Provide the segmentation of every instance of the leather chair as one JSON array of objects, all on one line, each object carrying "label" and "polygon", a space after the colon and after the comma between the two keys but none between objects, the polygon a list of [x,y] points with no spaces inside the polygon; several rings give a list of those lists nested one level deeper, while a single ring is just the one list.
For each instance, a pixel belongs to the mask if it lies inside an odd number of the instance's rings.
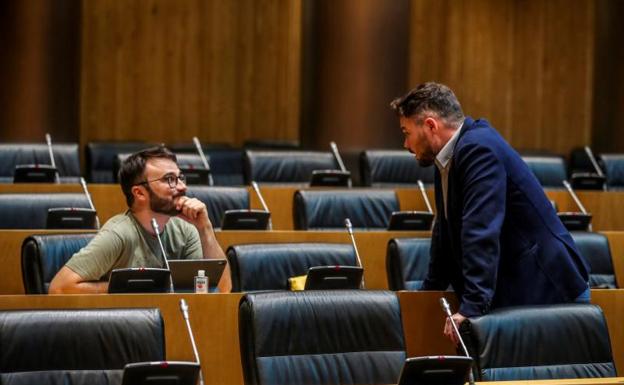
[{"label": "leather chair", "polygon": [[38,310],[4,311],[0,312],[0,345],[2,349],[0,356],[0,382],[4,384],[21,385],[40,384],[109,385],[121,383],[123,368],[127,363],[165,360],[164,324],[159,309],[95,309],[85,310],[73,309],[71,310]]},{"label": "leather chair", "polygon": [[545,188],[554,188],[556,189],[563,188],[562,182],[567,179],[567,171],[564,158],[556,155],[525,155],[521,157],[529,167],[540,183]]},{"label": "leather chair", "polygon": [[425,184],[433,184],[434,180],[434,166],[424,167],[420,167],[414,156],[414,155],[405,150],[367,150],[360,153],[360,168],[362,185],[376,187],[392,187],[411,186],[416,185],[419,179]]},{"label": "leather chair", "polygon": [[225,210],[249,209],[250,203],[248,190],[244,187],[226,187],[204,186],[193,185],[188,187],[187,196],[196,198],[203,202],[207,206],[209,217],[213,227],[218,228],[222,227],[221,226]]},{"label": "leather chair", "polygon": [[302,184],[309,183],[313,170],[336,170],[340,168],[331,152],[305,151],[264,151],[246,150],[244,154],[244,167],[245,183],[250,185],[253,180],[259,183],[288,184]]},{"label": "leather chair", "polygon": [[394,291],[403,290],[419,290],[427,274],[429,266],[430,256],[431,238],[396,238],[390,240],[388,243],[386,259],[386,269],[389,288]]},{"label": "leather chair", "polygon": [[344,229],[344,219],[349,217],[354,228],[365,229],[387,229],[392,212],[399,211],[399,203],[395,192],[391,190],[367,190],[349,189],[345,190],[333,189],[331,190],[300,190],[295,193],[293,206],[294,224],[296,230],[311,230]]},{"label": "leather chair", "polygon": [[30,194],[25,193],[21,194],[0,194],[0,229],[45,229],[49,208],[90,208],[87,197],[81,193],[64,193]]},{"label": "leather chair", "polygon": [[[46,144],[28,143],[16,143],[12,144],[0,144],[0,183],[13,183],[14,169],[18,165],[35,164],[50,165],[51,163],[48,146]],[[78,182],[81,175],[78,146],[78,143],[64,143],[60,144],[53,144],[53,150],[54,158],[61,182],[75,183]]]},{"label": "leather chair", "polygon": [[[202,148],[209,163],[215,186],[240,186],[244,185],[243,168],[243,153],[241,149],[231,147],[227,144],[219,143],[210,143],[206,144],[202,144]],[[190,143],[173,144],[169,148],[177,154],[184,153],[197,154],[197,150],[194,144]]]},{"label": "leather chair", "polygon": [[[203,162],[198,154],[180,153],[175,153],[176,157],[179,168],[204,168]],[[119,182],[118,173],[121,165],[125,159],[129,157],[132,153],[120,153],[122,154],[117,154],[113,165],[113,170],[115,178],[115,182]],[[209,163],[211,159],[207,159]]]},{"label": "leather chair", "polygon": [[236,245],[229,247],[226,254],[231,270],[233,291],[238,292],[269,290],[289,290],[288,279],[295,276],[305,275],[310,267],[333,265],[358,266],[354,249],[350,244],[306,243],[286,243],[284,244],[258,244]]},{"label": "leather chair", "polygon": [[145,148],[150,147],[150,144],[143,142],[89,142],[86,147],[86,156],[87,176],[89,181],[95,183],[115,183],[117,177],[114,171],[114,166],[115,160],[118,154],[128,154],[136,152]]},{"label": "leather chair", "polygon": [[387,384],[396,383],[405,358],[405,348],[399,303],[394,293],[386,291],[338,291],[279,292],[248,294],[242,298],[239,310],[240,347],[244,381],[248,385],[306,384],[310,385],[349,384]]},{"label": "leather chair", "polygon": [[617,288],[616,280],[608,238],[604,234],[592,232],[575,231],[577,232],[570,232],[580,253],[590,265],[590,275],[589,283],[591,288]]},{"label": "leather chair", "polygon": [[607,187],[610,190],[617,190],[624,189],[624,154],[601,154],[600,156],[601,162],[605,171]]},{"label": "leather chair", "polygon": [[93,232],[89,234],[66,234],[44,235],[33,235],[25,239],[22,245],[21,258],[22,276],[25,292],[27,294],[47,294],[49,285],[56,274],[74,254],[88,244],[95,235]]},{"label": "leather chair", "polygon": [[461,333],[469,351],[475,361],[476,381],[495,381],[606,377],[616,377],[616,370],[613,360],[608,329],[602,310],[598,306],[585,304],[564,304],[556,305],[506,308],[495,310],[487,315],[470,319],[461,324]]}]

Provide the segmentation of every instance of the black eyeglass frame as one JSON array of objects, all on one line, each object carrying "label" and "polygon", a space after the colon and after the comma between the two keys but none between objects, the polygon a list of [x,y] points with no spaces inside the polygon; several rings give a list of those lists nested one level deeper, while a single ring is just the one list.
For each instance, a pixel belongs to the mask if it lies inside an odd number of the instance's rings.
[{"label": "black eyeglass frame", "polygon": [[186,185],[186,176],[183,174],[176,175],[172,173],[168,173],[159,178],[154,179],[150,180],[146,180],[141,182],[135,183],[134,186],[141,185],[147,185],[152,182],[161,181],[159,182],[167,183],[171,189],[175,189],[180,181]]}]

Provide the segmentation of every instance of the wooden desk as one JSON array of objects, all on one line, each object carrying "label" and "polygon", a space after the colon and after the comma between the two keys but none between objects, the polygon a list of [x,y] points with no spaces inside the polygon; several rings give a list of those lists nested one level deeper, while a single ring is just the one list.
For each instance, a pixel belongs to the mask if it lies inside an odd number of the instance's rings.
[{"label": "wooden desk", "polygon": [[[430,237],[430,232],[394,232],[381,231],[377,232],[355,232],[355,237],[365,271],[364,278],[368,289],[387,289],[387,277],[385,264],[387,243],[392,238]],[[5,278],[0,279],[0,294],[24,294],[21,267],[21,246],[25,238],[33,234],[67,233],[69,231],[49,230],[0,230],[0,276]],[[225,252],[230,245],[240,244],[261,243],[314,242],[340,243],[349,244],[350,240],[346,232],[290,231],[275,231],[265,232],[243,231],[216,231],[216,237]],[[624,287],[624,232],[604,232],[609,239],[617,283],[619,287]]]},{"label": "wooden desk", "polygon": [[[386,249],[389,239],[397,237],[430,237],[430,232],[394,232],[381,231],[377,232],[355,232],[355,237],[365,271],[364,278],[368,289],[388,289],[385,264]],[[230,245],[241,244],[262,243],[313,242],[342,243],[350,245],[350,238],[346,232],[290,231],[216,231],[216,237],[225,252]],[[22,281],[21,262],[21,246],[25,238],[34,234],[44,234],[65,233],[69,231],[49,230],[0,230],[0,277],[0,294],[23,294],[24,290]]]},{"label": "wooden desk", "polygon": [[[190,307],[190,319],[194,332],[207,384],[243,385],[238,332],[238,306],[241,294],[212,294],[208,295],[194,294],[129,294],[124,295],[98,295],[0,296],[0,309],[45,309],[154,307],[160,309],[165,323],[166,352],[168,360],[193,360],[193,353],[183,320],[179,310],[179,298],[185,298]],[[456,303],[452,294],[439,292],[398,292],[400,302],[405,339],[408,356],[455,354],[452,344],[442,336],[444,317],[439,306],[439,299],[444,293],[456,309]],[[592,292],[593,302],[601,306],[607,319],[616,366],[619,373],[624,373],[624,290],[598,290]],[[603,379],[599,380],[557,380],[561,382],[513,382],[519,385],[595,385],[621,383],[621,379]]]}]

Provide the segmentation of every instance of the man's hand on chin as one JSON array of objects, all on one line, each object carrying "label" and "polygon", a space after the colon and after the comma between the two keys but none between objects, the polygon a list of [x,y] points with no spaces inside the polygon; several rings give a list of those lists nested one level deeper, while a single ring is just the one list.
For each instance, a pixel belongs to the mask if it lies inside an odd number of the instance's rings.
[{"label": "man's hand on chin", "polygon": [[196,198],[190,198],[186,196],[181,196],[175,200],[176,209],[181,213],[177,216],[192,224],[199,230],[212,230],[212,225],[209,219],[207,209],[205,204]]}]

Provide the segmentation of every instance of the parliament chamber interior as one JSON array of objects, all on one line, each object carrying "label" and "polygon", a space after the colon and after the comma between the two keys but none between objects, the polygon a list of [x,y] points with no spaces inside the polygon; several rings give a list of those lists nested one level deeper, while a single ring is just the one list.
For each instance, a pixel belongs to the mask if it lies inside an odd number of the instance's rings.
[{"label": "parliament chamber interior", "polygon": [[[0,278],[0,384],[223,384],[227,385],[330,384],[456,384],[507,381],[527,385],[624,384],[624,144],[624,81],[623,2],[616,0],[541,1],[537,0],[262,0],[258,1],[128,0],[11,0],[0,3],[0,33],[4,52],[0,64]],[[462,303],[453,290],[422,290],[430,268],[433,226],[437,218],[435,180],[436,165],[423,166],[404,147],[399,121],[389,102],[427,80],[446,84],[455,92],[467,117],[488,119],[528,167],[589,269],[590,302],[504,307],[470,318],[459,326],[460,344],[443,335],[445,324]],[[133,153],[163,145],[174,153],[189,197],[203,203],[224,258],[206,264],[208,293],[196,292],[198,269],[167,261],[165,249],[157,235],[166,268],[120,269],[104,294],[48,294],[51,282],[73,255],[87,246],[110,219],[129,210],[120,182],[121,171]],[[223,293],[216,287],[223,273],[231,280],[231,292]],[[531,278],[517,284],[532,288]],[[175,174],[171,187],[183,180]]]}]

